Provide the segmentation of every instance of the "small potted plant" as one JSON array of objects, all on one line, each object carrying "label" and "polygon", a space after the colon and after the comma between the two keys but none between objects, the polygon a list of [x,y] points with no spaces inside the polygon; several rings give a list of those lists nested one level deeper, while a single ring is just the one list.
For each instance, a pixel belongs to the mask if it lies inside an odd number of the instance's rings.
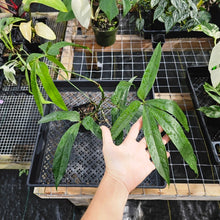
[{"label": "small potted plant", "polygon": [[[71,0],[71,6],[69,1],[64,1],[68,9],[68,13],[60,13],[58,16],[58,21],[70,20],[71,18],[76,17],[80,24],[87,29],[91,23],[96,38],[96,42],[101,46],[109,46],[114,44],[119,23],[118,16],[119,15],[118,2],[115,0],[111,1],[107,0],[103,0],[95,1],[91,0],[91,4],[89,0]],[[131,4],[130,0],[124,0],[123,3],[123,15],[125,16],[131,8]]]},{"label": "small potted plant", "polygon": [[[70,156],[70,153],[81,126],[90,131],[99,138],[102,136],[99,122],[94,120],[95,117],[98,121],[96,114],[100,113],[104,117],[104,122],[111,126],[111,130],[112,136],[116,143],[118,144],[122,142],[123,136],[129,129],[131,122],[137,118],[143,116],[143,132],[148,144],[149,151],[156,167],[161,176],[170,184],[168,161],[164,144],[163,144],[161,135],[158,129],[158,123],[163,128],[179,151],[184,159],[194,171],[198,175],[196,158],[193,152],[192,146],[186,137],[183,131],[182,126],[188,131],[189,131],[187,120],[184,114],[177,104],[173,100],[153,99],[146,99],[153,85],[159,68],[161,56],[161,45],[158,44],[148,64],[136,93],[138,98],[136,100],[128,101],[127,99],[129,91],[135,79],[135,77],[127,81],[120,81],[110,99],[105,96],[105,93],[101,85],[97,82],[87,78],[86,79],[93,82],[94,84],[99,90],[101,94],[101,100],[97,103],[92,102],[95,106],[94,110],[81,119],[80,112],[72,110],[66,111],[59,111],[52,112],[44,116],[38,123],[52,123],[61,120],[67,120],[73,123],[64,133],[57,146],[53,161],[53,171],[56,187],[58,186],[66,171]],[[109,121],[107,116],[102,112],[105,112],[102,105],[104,101],[110,102],[113,107],[111,107],[111,113],[112,119]],[[75,87],[74,82],[67,81],[70,83]],[[80,93],[84,93],[78,89],[77,89]],[[88,94],[86,97],[89,98]]]}]

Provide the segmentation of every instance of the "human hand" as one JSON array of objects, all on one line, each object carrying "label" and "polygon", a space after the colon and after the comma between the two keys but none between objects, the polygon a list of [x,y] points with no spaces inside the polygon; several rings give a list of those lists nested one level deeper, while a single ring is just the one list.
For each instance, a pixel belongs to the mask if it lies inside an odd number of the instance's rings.
[{"label": "human hand", "polygon": [[[113,143],[110,130],[105,126],[101,126],[103,139],[103,151],[106,168],[105,174],[109,175],[115,179],[123,184],[127,189],[129,193],[144,180],[155,168],[154,164],[150,159],[150,155],[146,148],[147,146],[145,138],[143,138],[137,143],[136,139],[142,126],[142,118],[139,118],[135,124],[131,128],[127,136],[121,145],[117,146]],[[168,135],[164,135],[162,139],[164,144],[168,143],[169,139]],[[159,126],[160,133],[163,129]]]}]

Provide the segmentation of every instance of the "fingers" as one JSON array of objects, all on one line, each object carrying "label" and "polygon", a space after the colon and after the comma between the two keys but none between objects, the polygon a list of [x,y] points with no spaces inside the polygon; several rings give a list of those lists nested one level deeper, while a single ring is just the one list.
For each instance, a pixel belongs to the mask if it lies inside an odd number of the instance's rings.
[{"label": "fingers", "polygon": [[131,128],[127,136],[129,138],[136,139],[138,135],[140,130],[141,130],[142,126],[142,117],[140,117]]},{"label": "fingers", "polygon": [[101,127],[102,133],[103,144],[109,146],[107,145],[112,145],[113,143],[113,142],[110,130],[105,126],[101,126],[100,129]]}]

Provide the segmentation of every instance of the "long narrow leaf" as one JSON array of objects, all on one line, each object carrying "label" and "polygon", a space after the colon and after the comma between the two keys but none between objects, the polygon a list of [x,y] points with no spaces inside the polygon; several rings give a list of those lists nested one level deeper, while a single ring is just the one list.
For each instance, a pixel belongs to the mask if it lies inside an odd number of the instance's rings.
[{"label": "long narrow leaf", "polygon": [[58,186],[62,178],[65,173],[69,161],[71,150],[73,146],[74,142],[79,130],[80,123],[78,123],[73,125],[65,132],[60,141],[56,150],[56,151],[53,162],[53,168],[52,168],[55,179],[55,183],[56,187]]},{"label": "long narrow leaf", "polygon": [[36,75],[35,68],[32,68],[31,73],[31,87],[34,98],[39,111],[42,116],[43,114],[43,107],[40,96],[41,96],[40,93],[40,91],[37,83],[37,79]]},{"label": "long narrow leaf", "polygon": [[172,115],[176,117],[178,121],[182,124],[186,131],[189,131],[189,128],[186,116],[185,115],[176,102],[172,100],[160,99],[153,99],[151,100],[147,100],[147,103],[154,106],[155,107],[168,112]]},{"label": "long narrow leaf", "polygon": [[131,102],[127,108],[122,112],[113,125],[111,129],[111,132],[113,140],[122,132],[124,128],[128,126],[130,122],[138,110],[141,104],[141,102],[136,100],[132,102]]},{"label": "long narrow leaf", "polygon": [[197,161],[190,142],[189,141],[185,135],[179,123],[169,114],[163,111],[158,109],[151,106],[150,109],[149,107],[150,112],[161,126],[172,141],[184,159],[194,171],[197,175],[198,174],[197,163]]},{"label": "long narrow leaf", "polygon": [[137,96],[142,100],[145,100],[154,83],[159,67],[160,63],[161,55],[161,45],[159,42],[149,62],[142,78],[141,84],[137,92]]},{"label": "long narrow leaf", "polygon": [[99,125],[97,124],[91,116],[87,116],[83,119],[82,124],[83,125],[85,129],[90,130],[94,135],[100,139],[102,139],[102,132]]},{"label": "long narrow leaf", "polygon": [[64,120],[68,120],[72,122],[75,122],[80,121],[80,116],[79,112],[75,111],[56,111],[54,112],[53,112],[41,118],[39,122],[37,123],[45,123],[53,121]]},{"label": "long narrow leaf", "polygon": [[162,141],[162,138],[155,120],[148,108],[147,105],[144,105],[143,110],[143,128],[144,134],[148,147],[149,152],[157,170],[161,176],[165,179],[168,184],[170,184],[169,172],[169,168],[168,161],[166,153],[166,149]]},{"label": "long narrow leaf", "polygon": [[46,92],[50,98],[53,102],[55,104],[62,109],[67,111],[68,110],[62,98],[62,97],[59,92],[50,76],[48,67],[47,66],[45,63],[38,61],[33,64],[36,68],[36,72],[38,76],[39,76],[43,86]]},{"label": "long narrow leaf", "polygon": [[220,106],[214,105],[207,107],[200,107],[198,110],[202,111],[207,117],[214,118],[220,118]]}]

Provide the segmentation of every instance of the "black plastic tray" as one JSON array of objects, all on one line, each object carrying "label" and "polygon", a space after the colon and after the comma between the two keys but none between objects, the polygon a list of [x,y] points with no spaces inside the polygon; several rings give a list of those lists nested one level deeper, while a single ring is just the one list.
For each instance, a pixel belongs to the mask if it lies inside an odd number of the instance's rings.
[{"label": "black plastic tray", "polygon": [[[207,82],[211,84],[210,79],[210,74],[207,66],[204,66],[200,67],[189,67],[187,71],[187,82],[191,92],[191,94],[195,109],[197,109],[200,107],[205,106],[209,106],[215,104],[215,102],[208,95],[204,90],[203,86],[205,82]],[[209,148],[211,152],[211,155],[213,155],[214,159],[217,163],[220,163],[220,118],[216,119],[210,118],[205,116],[201,111],[197,110],[196,111],[199,120],[200,126],[202,130],[206,143]]]},{"label": "black plastic tray", "polygon": [[[102,153],[102,141],[89,132],[83,133],[79,132],[71,153],[70,160],[65,174],[59,186],[82,187],[97,187],[104,173],[104,161]],[[38,136],[27,182],[29,186],[39,187],[44,186],[55,186],[52,170],[53,157],[58,143],[61,137],[69,125],[68,122],[52,122],[40,125]],[[71,109],[75,106],[86,102],[85,98],[82,95],[66,82],[56,81],[55,84],[61,93],[68,108]],[[141,183],[139,187],[148,188],[164,188],[166,184],[165,180],[160,176],[156,170],[155,170]],[[87,81],[71,81],[93,99],[97,100],[101,98],[101,95],[96,86]],[[112,93],[119,81],[101,81],[100,83],[104,89],[106,95],[110,97]],[[47,105],[45,109],[45,114],[57,110],[57,107],[53,105]],[[129,93],[129,99],[132,100],[136,99],[136,92],[134,90]],[[150,92],[150,97],[153,98],[153,91]],[[136,86],[140,84],[140,82],[135,82]],[[104,104],[110,107],[109,103]]]}]

